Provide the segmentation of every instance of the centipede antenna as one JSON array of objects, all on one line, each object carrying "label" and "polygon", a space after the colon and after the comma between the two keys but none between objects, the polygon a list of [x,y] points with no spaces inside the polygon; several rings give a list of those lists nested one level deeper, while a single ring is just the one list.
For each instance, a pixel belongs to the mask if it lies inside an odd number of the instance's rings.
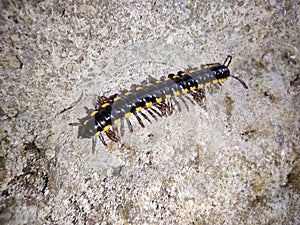
[{"label": "centipede antenna", "polygon": [[79,103],[83,95],[83,92],[82,92],[79,98],[68,107],[63,109],[63,110],[56,114],[56,116],[65,112],[66,111],[70,110],[71,109],[78,103]]},{"label": "centipede antenna", "polygon": [[[232,58],[232,56],[228,55],[223,64],[224,66],[228,67],[230,65]],[[227,65],[226,66],[226,64],[227,64]]]},{"label": "centipede antenna", "polygon": [[248,87],[244,81],[238,77],[234,76],[235,75],[231,75],[229,76],[235,79],[240,82],[245,89],[248,89]]}]

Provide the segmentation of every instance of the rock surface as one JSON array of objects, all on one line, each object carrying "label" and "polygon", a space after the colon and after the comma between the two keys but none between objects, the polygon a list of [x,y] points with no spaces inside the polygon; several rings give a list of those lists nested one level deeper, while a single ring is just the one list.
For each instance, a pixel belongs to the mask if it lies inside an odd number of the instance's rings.
[{"label": "rock surface", "polygon": [[[211,3],[211,1],[86,1],[82,3],[74,1],[3,1],[0,5],[0,88],[0,224],[300,224],[299,162],[300,46],[300,9],[296,1],[223,1]],[[123,147],[112,143],[107,150],[98,143],[93,153],[91,140],[77,139],[77,128],[67,125],[85,115],[84,107],[92,107],[95,96],[101,94],[110,95],[143,81],[150,75],[157,78],[172,72],[206,63],[223,62],[228,53],[234,57],[230,67],[232,73],[245,81],[250,89],[245,89],[232,78],[213,94],[208,95],[205,108],[195,105],[148,125],[143,130],[134,122],[135,133],[126,132]]]}]

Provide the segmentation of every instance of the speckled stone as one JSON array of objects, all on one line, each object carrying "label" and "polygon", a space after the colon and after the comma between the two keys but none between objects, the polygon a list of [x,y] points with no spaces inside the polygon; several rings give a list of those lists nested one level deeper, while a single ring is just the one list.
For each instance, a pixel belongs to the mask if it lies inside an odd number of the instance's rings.
[{"label": "speckled stone", "polygon": [[[44,1],[1,1],[0,6],[0,141],[0,224],[300,224],[299,171],[300,52],[299,8],[296,1],[183,1],[83,1]],[[96,96],[100,94],[110,95],[143,81],[149,76],[158,78],[169,73],[205,63],[222,62],[229,53],[234,57],[230,67],[232,73],[245,81],[250,89],[244,89],[237,80],[231,79],[219,90],[207,96],[205,107],[189,105],[189,111],[176,112],[171,116],[152,123],[141,129],[134,123],[134,133],[125,132],[124,145],[111,144],[105,149],[99,142],[94,153],[91,140],[77,139],[77,128],[67,125],[85,115],[84,107],[92,107]]]}]

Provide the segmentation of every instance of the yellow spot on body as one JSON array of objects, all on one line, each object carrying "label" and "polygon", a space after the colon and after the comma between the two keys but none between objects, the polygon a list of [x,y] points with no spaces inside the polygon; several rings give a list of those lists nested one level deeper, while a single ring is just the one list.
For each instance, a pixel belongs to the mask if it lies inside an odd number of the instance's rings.
[{"label": "yellow spot on body", "polygon": [[151,102],[147,102],[146,104],[146,108],[147,107],[149,108],[153,106],[153,103]]},{"label": "yellow spot on body", "polygon": [[100,135],[102,133],[99,131],[95,133],[94,136],[96,137]]},{"label": "yellow spot on body", "polygon": [[205,69],[209,68],[209,66],[204,66],[204,70]]},{"label": "yellow spot on body", "polygon": [[221,83],[224,83],[227,79],[228,78],[224,78],[217,80]]},{"label": "yellow spot on body", "polygon": [[190,70],[189,73],[194,73],[196,71],[194,70]]},{"label": "yellow spot on body", "polygon": [[105,108],[111,104],[108,103],[104,103],[104,105],[103,103],[101,107],[104,108]]},{"label": "yellow spot on body", "polygon": [[90,115],[91,117],[95,116],[98,112],[99,111],[93,111]]},{"label": "yellow spot on body", "polygon": [[163,80],[167,81],[171,79],[170,78],[166,78]]},{"label": "yellow spot on body", "polygon": [[201,70],[200,66],[198,69],[197,67],[197,71],[200,71]]},{"label": "yellow spot on body", "polygon": [[181,91],[185,94],[188,93],[188,89],[186,88]]},{"label": "yellow spot on body", "polygon": [[180,75],[184,76],[186,75],[186,74],[185,72]]},{"label": "yellow spot on body", "polygon": [[125,95],[126,96],[130,95],[132,92],[126,92]]},{"label": "yellow spot on body", "polygon": [[132,115],[131,112],[129,112],[125,114],[125,118],[128,118]]},{"label": "yellow spot on body", "polygon": [[156,101],[158,103],[160,103],[164,100],[161,98],[157,98]]},{"label": "yellow spot on body", "polygon": [[148,87],[154,85],[151,83],[147,83],[146,86]]},{"label": "yellow spot on body", "polygon": [[179,90],[178,92],[177,90],[175,93],[174,91],[174,96],[179,96],[180,94]]},{"label": "yellow spot on body", "polygon": [[141,112],[142,108],[143,107],[138,107],[137,109],[136,107],[136,112],[139,112],[137,113]]},{"label": "yellow spot on body", "polygon": [[207,81],[206,86],[210,86],[210,84],[212,83],[208,82]]},{"label": "yellow spot on body", "polygon": [[119,96],[115,98],[114,97],[114,102],[118,101],[119,99],[120,101],[120,97]]},{"label": "yellow spot on body", "polygon": [[85,125],[88,123],[88,120],[87,120],[82,123]]},{"label": "yellow spot on body", "polygon": [[218,82],[217,78],[216,80],[213,80],[213,84],[217,84]]},{"label": "yellow spot on body", "polygon": [[121,119],[119,118],[115,120],[114,123],[116,125],[118,125],[121,121]]},{"label": "yellow spot on body", "polygon": [[203,84],[199,84],[201,85],[198,85],[198,89],[202,89],[203,88]]},{"label": "yellow spot on body", "polygon": [[142,87],[137,87],[136,89],[137,91],[142,90]]},{"label": "yellow spot on body", "polygon": [[108,126],[104,127],[103,131],[105,132],[109,130],[111,126],[110,125],[106,125]]},{"label": "yellow spot on body", "polygon": [[196,87],[194,86],[190,88],[191,91],[195,91]]},{"label": "yellow spot on body", "polygon": [[163,81],[157,80],[156,83],[157,84],[161,83]]},{"label": "yellow spot on body", "polygon": [[166,98],[169,99],[173,96],[170,95],[166,95]]},{"label": "yellow spot on body", "polygon": [[173,79],[178,78],[180,77],[178,75],[174,75],[173,78]]}]

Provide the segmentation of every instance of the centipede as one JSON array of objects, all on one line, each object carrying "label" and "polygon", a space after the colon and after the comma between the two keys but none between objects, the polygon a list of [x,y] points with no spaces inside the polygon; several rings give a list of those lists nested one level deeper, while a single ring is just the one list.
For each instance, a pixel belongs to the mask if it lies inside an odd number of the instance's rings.
[{"label": "centipede", "polygon": [[78,118],[78,122],[69,124],[73,126],[78,126],[78,138],[87,138],[98,137],[105,147],[107,144],[106,139],[119,143],[125,131],[125,122],[131,134],[134,130],[131,120],[132,116],[136,118],[137,122],[141,127],[145,128],[145,121],[151,122],[160,118],[171,116],[175,110],[181,111],[181,106],[184,105],[189,111],[188,102],[203,105],[207,91],[220,88],[230,77],[240,82],[244,88],[249,89],[244,81],[230,73],[229,66],[232,60],[232,56],[228,55],[223,64],[219,63],[215,63],[203,64],[197,67],[193,67],[164,76],[159,79],[151,77],[144,83],[139,85],[133,84],[129,90],[124,90],[108,97],[103,95],[97,97],[93,110],[85,107],[86,112],[86,116],[82,118]]}]

